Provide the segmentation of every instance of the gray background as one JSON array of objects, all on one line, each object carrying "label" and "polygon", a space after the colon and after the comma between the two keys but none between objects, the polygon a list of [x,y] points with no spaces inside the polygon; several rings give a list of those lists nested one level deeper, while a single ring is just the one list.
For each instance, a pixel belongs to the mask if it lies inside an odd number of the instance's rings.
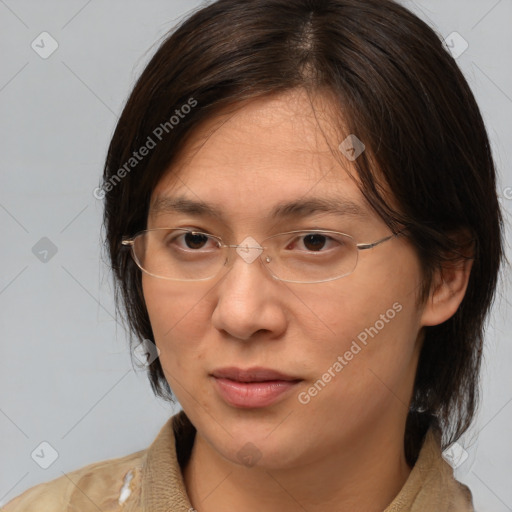
[{"label": "gray background", "polygon": [[[135,80],[155,50],[157,41],[191,10],[202,4],[198,1],[156,0],[141,2],[122,0],[58,1],[0,0],[0,126],[1,154],[0,223],[1,233],[0,308],[2,341],[0,359],[0,505],[34,485],[96,461],[121,456],[147,447],[174,409],[153,396],[144,372],[131,366],[125,333],[115,320],[110,277],[100,248],[102,203],[92,195],[98,185],[106,149],[120,111]],[[500,176],[499,193],[506,216],[509,242],[512,201],[511,145],[512,81],[510,54],[512,47],[512,0],[418,0],[402,2],[437,29],[443,39],[456,30],[470,46],[457,60],[475,92],[489,131]],[[506,270],[487,333],[483,377],[483,405],[471,431],[459,441],[469,458],[456,470],[456,476],[471,487],[478,511],[512,511],[511,460],[512,392],[510,326],[510,271]],[[57,51],[44,60],[31,46],[32,40],[42,46],[39,35],[46,30],[58,43]],[[59,454],[49,469],[42,469],[31,456],[35,449],[48,463],[52,450],[39,444],[46,440]],[[45,39],[44,52],[51,48],[49,39]]]}]

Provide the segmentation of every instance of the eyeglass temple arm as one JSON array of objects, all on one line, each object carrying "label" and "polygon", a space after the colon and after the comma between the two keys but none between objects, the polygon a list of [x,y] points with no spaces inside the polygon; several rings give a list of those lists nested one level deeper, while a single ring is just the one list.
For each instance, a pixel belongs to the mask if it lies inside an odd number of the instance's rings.
[{"label": "eyeglass temple arm", "polygon": [[359,250],[363,250],[370,249],[392,238],[399,236],[403,232],[401,231],[400,231],[395,234],[390,235],[384,238],[372,243],[364,243],[358,244],[356,245]]}]

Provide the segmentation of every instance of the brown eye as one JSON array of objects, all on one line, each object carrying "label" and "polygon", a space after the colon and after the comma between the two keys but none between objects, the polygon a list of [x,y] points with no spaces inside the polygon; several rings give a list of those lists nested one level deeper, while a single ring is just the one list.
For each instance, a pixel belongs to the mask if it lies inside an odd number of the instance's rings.
[{"label": "brown eye", "polygon": [[310,234],[305,236],[303,242],[306,249],[310,251],[316,251],[321,250],[325,246],[327,239],[326,235],[316,234]]},{"label": "brown eye", "polygon": [[208,237],[206,235],[198,233],[192,233],[190,232],[184,235],[184,239],[186,244],[189,249],[202,249],[208,241]]}]

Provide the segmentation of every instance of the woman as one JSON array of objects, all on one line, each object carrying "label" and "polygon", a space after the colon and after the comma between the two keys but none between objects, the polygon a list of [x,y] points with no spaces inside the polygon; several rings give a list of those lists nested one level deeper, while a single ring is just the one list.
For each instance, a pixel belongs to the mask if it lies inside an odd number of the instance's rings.
[{"label": "woman", "polygon": [[187,19],[163,43],[139,79],[123,111],[109,148],[100,195],[105,197],[106,242],[134,344],[146,339],[148,374],[156,395],[172,400],[176,397],[184,410],[169,419],[149,449],[89,466],[31,489],[7,505],[5,510],[124,510],[217,512],[221,510],[268,511],[473,511],[470,489],[456,481],[441,452],[467,430],[475,412],[484,323],[494,295],[502,253],[502,221],[495,188],[495,171],[485,127],[469,86],[437,35],[409,11],[388,0],[218,0]]}]

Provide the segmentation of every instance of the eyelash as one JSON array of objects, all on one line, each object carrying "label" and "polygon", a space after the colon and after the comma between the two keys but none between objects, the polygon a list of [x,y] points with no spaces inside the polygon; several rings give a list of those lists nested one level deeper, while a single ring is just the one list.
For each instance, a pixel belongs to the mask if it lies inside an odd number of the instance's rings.
[{"label": "eyelash", "polygon": [[[297,240],[304,240],[308,233],[308,229],[301,229],[301,231],[305,231],[305,235],[297,236],[295,238],[291,238],[289,244],[297,244]],[[213,235],[213,233],[209,233],[205,230],[198,228],[187,226],[185,226],[180,229],[189,229],[192,231],[198,231],[207,235]],[[336,238],[325,235],[326,243],[330,243],[336,245],[336,242],[340,242]],[[172,241],[174,244],[178,240],[183,238],[186,234],[184,233],[174,237]],[[322,228],[309,228],[315,230],[324,229]],[[318,251],[321,252],[328,252],[329,246],[326,251]],[[295,231],[290,229],[289,231]],[[329,248],[332,249],[332,247]]]}]

